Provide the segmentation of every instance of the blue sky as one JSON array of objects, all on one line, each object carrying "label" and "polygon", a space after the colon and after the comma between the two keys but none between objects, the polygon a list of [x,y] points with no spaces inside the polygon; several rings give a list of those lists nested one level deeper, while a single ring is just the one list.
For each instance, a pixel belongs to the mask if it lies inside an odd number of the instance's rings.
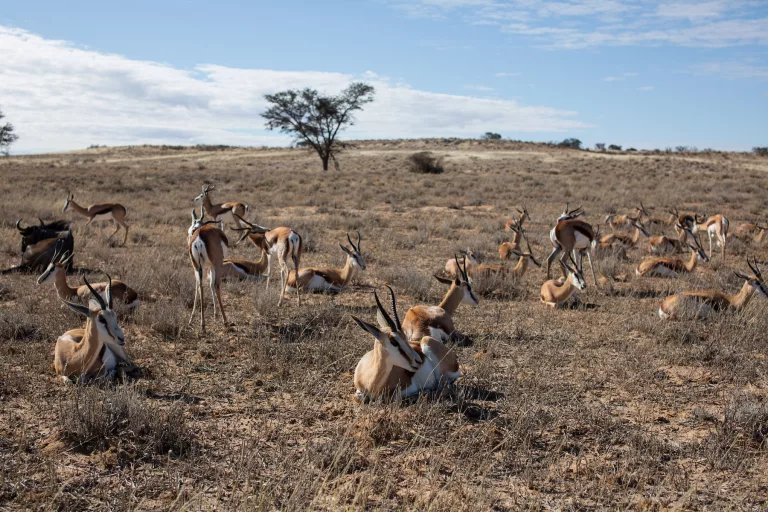
[{"label": "blue sky", "polygon": [[339,1],[318,2],[77,2],[34,1],[9,3],[0,12],[0,54],[9,57],[0,71],[0,106],[21,135],[16,152],[74,149],[96,144],[167,143],[287,144],[287,138],[264,130],[258,114],[264,107],[263,94],[289,87],[314,86],[327,92],[336,92],[351,80],[366,79],[378,87],[377,101],[364,112],[346,137],[478,136],[489,130],[517,140],[552,140],[575,136],[589,144],[603,142],[648,149],[684,145],[741,150],[768,143],[768,1],[584,0],[535,1],[527,0],[402,0]]}]

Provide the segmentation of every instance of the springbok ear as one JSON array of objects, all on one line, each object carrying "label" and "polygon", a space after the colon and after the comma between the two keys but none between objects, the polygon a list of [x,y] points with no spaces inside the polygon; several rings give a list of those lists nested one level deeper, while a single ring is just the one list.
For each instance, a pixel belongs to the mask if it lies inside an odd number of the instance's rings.
[{"label": "springbok ear", "polygon": [[375,326],[364,321],[352,315],[352,319],[357,323],[357,325],[361,328],[372,335],[377,339],[381,336],[382,333],[380,329]]},{"label": "springbok ear", "polygon": [[734,271],[734,274],[740,279],[747,280],[748,282],[751,278],[740,272]]},{"label": "springbok ear", "polygon": [[67,301],[63,301],[65,305],[67,305],[69,309],[81,315],[86,317],[90,317],[91,312],[89,308],[85,306]]},{"label": "springbok ear", "polygon": [[447,285],[451,285],[453,282],[453,280],[441,277],[437,275],[433,275],[433,277],[441,283]]}]

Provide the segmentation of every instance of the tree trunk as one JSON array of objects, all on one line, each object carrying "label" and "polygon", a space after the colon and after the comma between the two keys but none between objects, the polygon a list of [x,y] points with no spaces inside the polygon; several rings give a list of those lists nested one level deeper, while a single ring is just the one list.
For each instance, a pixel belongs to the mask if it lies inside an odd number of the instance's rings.
[{"label": "tree trunk", "polygon": [[324,171],[328,171],[329,159],[329,155],[321,155],[322,164],[323,168]]}]

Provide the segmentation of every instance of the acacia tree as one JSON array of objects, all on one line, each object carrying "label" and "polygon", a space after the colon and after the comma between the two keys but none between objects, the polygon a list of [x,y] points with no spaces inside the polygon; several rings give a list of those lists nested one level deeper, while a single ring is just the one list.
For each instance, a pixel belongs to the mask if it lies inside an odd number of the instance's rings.
[{"label": "acacia tree", "polygon": [[328,170],[329,161],[333,161],[337,171],[339,166],[336,156],[344,147],[344,143],[336,139],[339,131],[354,124],[353,112],[363,109],[364,105],[373,101],[374,87],[365,83],[357,82],[351,84],[337,96],[323,95],[310,88],[283,91],[265,95],[265,99],[272,105],[261,115],[267,120],[266,127],[270,130],[278,129],[283,133],[293,135],[295,146],[313,148],[322,160],[323,170]]},{"label": "acacia tree", "polygon": [[[0,124],[0,155],[8,156],[9,152],[9,147],[18,139],[18,135],[15,134],[13,125],[9,123],[3,124],[5,125]],[[1,110],[0,112],[0,122],[5,117]]]}]

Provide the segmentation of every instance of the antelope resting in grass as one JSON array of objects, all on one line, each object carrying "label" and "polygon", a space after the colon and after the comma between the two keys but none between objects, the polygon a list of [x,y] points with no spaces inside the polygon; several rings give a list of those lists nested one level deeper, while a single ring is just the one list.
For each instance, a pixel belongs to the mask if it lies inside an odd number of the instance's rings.
[{"label": "antelope resting in grass", "polygon": [[649,238],[649,253],[683,252],[687,246],[687,241],[689,234],[692,238],[694,236],[687,227],[676,223],[675,229],[678,234],[678,238],[671,238],[663,235]]},{"label": "antelope resting in grass", "polygon": [[747,263],[754,276],[749,276],[739,272],[734,272],[737,277],[744,280],[744,284],[737,295],[728,295],[718,291],[711,290],[689,291],[667,297],[662,303],[658,311],[660,318],[665,319],[675,317],[692,318],[705,318],[713,312],[727,310],[739,311],[747,305],[756,292],[763,298],[768,298],[768,289],[754,257],[751,263],[747,257]]},{"label": "antelope resting in grass", "polygon": [[514,233],[513,240],[510,242],[501,243],[498,249],[499,251],[499,258],[502,260],[506,260],[511,259],[512,250],[519,251],[521,246],[521,241],[525,234],[522,225],[513,220],[508,225],[509,229],[506,231],[510,231]]},{"label": "antelope resting in grass", "polygon": [[523,223],[526,219],[530,221],[530,216],[525,205],[523,205],[523,209],[516,208],[519,214],[518,220],[512,219],[507,221],[505,225],[505,231],[509,232],[516,231],[515,227],[522,227]]},{"label": "antelope resting in grass", "polygon": [[209,191],[216,189],[214,185],[202,186],[202,193],[192,200],[197,201],[202,200],[205,211],[210,217],[217,221],[234,224],[239,228],[243,227],[241,222],[243,217],[248,213],[249,209],[248,205],[238,202],[230,202],[219,204],[213,204],[209,196]]},{"label": "antelope resting in grass", "polygon": [[508,278],[514,278],[518,279],[522,277],[526,271],[530,261],[539,268],[542,264],[537,260],[532,253],[532,249],[526,236],[525,241],[527,245],[527,252],[521,252],[518,250],[511,250],[509,253],[519,258],[517,263],[514,267],[483,265],[478,265],[470,274],[478,277],[487,278],[492,275],[496,275]]},{"label": "antelope resting in grass", "polygon": [[673,258],[659,257],[647,259],[641,262],[635,271],[638,276],[676,277],[682,273],[690,273],[694,271],[698,261],[708,262],[709,259],[694,236],[695,245],[687,244],[691,251],[691,257],[687,262],[679,258]]},{"label": "antelope resting in grass", "polygon": [[452,317],[459,305],[465,303],[476,306],[480,303],[472,289],[468,279],[466,268],[466,256],[463,262],[463,267],[459,265],[458,258],[454,257],[460,273],[453,279],[446,279],[438,276],[434,276],[439,282],[451,286],[438,306],[415,306],[408,310],[405,316],[402,329],[408,340],[420,340],[426,335],[444,342],[447,342],[454,337],[455,328]]},{"label": "antelope resting in grass", "polygon": [[122,244],[125,245],[128,235],[129,227],[125,220],[127,212],[126,208],[122,205],[118,203],[103,203],[93,204],[85,208],[77,204],[74,200],[73,194],[68,193],[62,212],[66,212],[70,207],[79,214],[89,218],[85,226],[89,225],[94,221],[98,221],[101,235],[103,236],[103,221],[110,219],[114,221],[115,231],[107,238],[110,239],[119,231],[121,227],[124,229],[124,239]]},{"label": "antelope resting in grass", "polygon": [[[254,245],[267,255],[267,269],[266,273],[267,281],[266,289],[268,290],[271,278],[272,260],[272,254],[277,255],[281,278],[281,290],[278,302],[279,307],[285,293],[289,271],[287,259],[289,255],[294,265],[294,270],[298,271],[303,248],[303,242],[301,236],[291,228],[285,227],[279,227],[271,229],[256,225],[246,221],[241,216],[236,217],[249,227],[234,229],[247,232],[237,241],[238,244],[248,237]],[[299,291],[296,289],[298,305],[301,305]]]},{"label": "antelope resting in grass", "polygon": [[650,236],[645,227],[641,222],[635,220],[635,221],[630,222],[630,225],[635,227],[635,234],[631,237],[626,235],[616,234],[608,234],[598,237],[598,244],[603,247],[606,247],[616,245],[620,245],[627,249],[635,247],[639,241],[641,234],[646,237]]},{"label": "antelope resting in grass", "polygon": [[69,308],[77,313],[86,317],[86,324],[84,328],[67,331],[56,340],[54,366],[57,375],[67,382],[73,377],[79,377],[81,382],[86,382],[93,378],[103,376],[110,378],[114,376],[120,362],[125,362],[128,366],[127,371],[132,371],[135,367],[124,350],[124,335],[117,322],[117,317],[112,308],[111,282],[106,287],[106,302],[97,291],[93,289],[84,277],[85,286],[89,288],[98,309],[64,301]]},{"label": "antelope resting in grass", "polygon": [[209,279],[214,305],[214,322],[216,317],[216,306],[220,311],[223,324],[226,328],[227,322],[221,298],[220,286],[223,275],[223,267],[228,248],[228,239],[222,230],[216,227],[217,221],[202,222],[204,215],[202,207],[200,217],[196,217],[194,209],[192,213],[192,223],[188,231],[188,250],[191,262],[195,272],[196,286],[192,312],[188,324],[193,320],[199,297],[200,303],[200,313],[201,331],[205,332],[205,318],[204,314],[205,306],[203,291],[203,270],[207,267],[209,271]]},{"label": "antelope resting in grass", "polygon": [[[66,277],[66,268],[74,254],[65,252],[57,252],[52,261],[37,281],[38,286],[49,282],[53,282],[59,297],[66,301],[91,298],[91,294],[94,289],[102,295],[106,293],[106,289],[111,285],[111,294],[113,298],[122,302],[132,311],[138,308],[141,303],[137,293],[120,280],[112,280],[107,273],[109,281],[105,282],[79,286],[73,288],[68,285]],[[63,245],[61,240],[56,249],[60,251]]]},{"label": "antelope resting in grass", "polygon": [[241,259],[227,258],[223,260],[222,279],[229,280],[258,279],[268,276],[268,252],[261,250],[261,256],[259,260],[255,261]]},{"label": "antelope resting in grass", "polygon": [[697,233],[698,231],[705,230],[708,236],[709,242],[709,257],[712,258],[712,239],[714,235],[717,239],[717,243],[721,248],[722,257],[725,257],[726,247],[726,238],[728,233],[729,221],[722,213],[708,217],[695,215],[692,232]]},{"label": "antelope resting in grass", "polygon": [[761,227],[756,223],[748,222],[744,222],[739,225],[736,230],[736,233],[740,235],[755,235],[757,231],[761,231],[765,229]]},{"label": "antelope resting in grass", "polygon": [[288,276],[286,291],[291,292],[300,288],[309,291],[322,291],[336,293],[341,291],[348,285],[357,269],[366,270],[366,265],[360,250],[360,233],[357,231],[357,244],[353,243],[347,232],[347,238],[351,248],[339,244],[346,255],[346,261],[343,268],[321,268],[315,267],[301,268],[297,271],[291,271]]},{"label": "antelope resting in grass", "polygon": [[569,258],[574,267],[572,267],[562,260],[559,261],[566,271],[567,276],[565,281],[559,280],[548,280],[541,286],[540,297],[541,301],[548,306],[555,308],[564,306],[572,297],[578,304],[579,299],[575,292],[583,290],[588,286],[582,272],[576,264],[572,256],[569,254]]},{"label": "antelope resting in grass", "polygon": [[[474,252],[469,248],[465,251],[459,251],[465,257],[465,269],[470,276],[472,275],[472,270],[479,264]],[[449,276],[454,277],[458,276],[460,273],[460,267],[457,260],[454,257],[447,260],[445,267],[445,271]]]},{"label": "antelope resting in grass", "polygon": [[[597,281],[591,253],[592,248],[597,245],[597,236],[591,225],[577,218],[584,212],[581,207],[572,211],[568,210],[568,204],[559,218],[556,225],[550,232],[550,239],[554,248],[547,260],[547,279],[550,278],[552,261],[561,253],[560,261],[564,263],[566,258],[576,251],[580,253],[578,270],[583,271],[583,252],[586,251],[595,284],[597,287]],[[576,258],[572,256],[575,265]]]},{"label": "antelope resting in grass", "polygon": [[373,349],[365,354],[357,365],[354,376],[354,383],[357,399],[362,401],[392,394],[398,390],[401,399],[425,391],[437,389],[446,384],[451,384],[461,376],[457,356],[437,339],[427,336],[409,343],[404,335],[397,312],[393,290],[388,286],[392,299],[393,320],[381,304],[376,292],[374,292],[377,308],[378,327],[353,316],[353,320],[364,330],[375,338]]},{"label": "antelope resting in grass", "polygon": [[634,207],[634,215],[622,215],[610,214],[605,217],[604,224],[608,225],[613,229],[624,227],[629,227],[640,221],[643,216],[649,217],[648,213],[641,201],[640,207]]}]

